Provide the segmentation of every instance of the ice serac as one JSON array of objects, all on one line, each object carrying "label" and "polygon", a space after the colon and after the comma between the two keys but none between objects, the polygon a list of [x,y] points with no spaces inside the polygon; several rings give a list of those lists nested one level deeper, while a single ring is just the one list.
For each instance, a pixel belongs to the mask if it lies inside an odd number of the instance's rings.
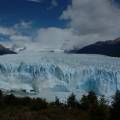
[{"label": "ice serac", "polygon": [[32,91],[36,92],[36,94],[39,94],[40,92],[44,93],[44,91],[52,92],[52,93],[56,92],[61,93],[68,93],[73,92],[76,94],[81,93],[79,94],[83,94],[91,90],[96,92],[98,95],[102,95],[111,96],[117,91],[115,90],[120,90],[120,59],[118,58],[107,57],[99,55],[79,55],[59,53],[55,53],[45,52],[43,53],[38,52],[34,53],[22,53],[17,55],[13,55],[1,56],[0,59],[0,89],[9,90],[15,90],[19,91],[24,90],[29,93]]}]

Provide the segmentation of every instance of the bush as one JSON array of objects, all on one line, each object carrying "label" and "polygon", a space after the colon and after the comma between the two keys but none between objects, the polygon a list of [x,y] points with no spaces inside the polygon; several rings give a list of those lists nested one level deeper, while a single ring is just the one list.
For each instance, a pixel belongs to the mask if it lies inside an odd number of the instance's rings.
[{"label": "bush", "polygon": [[107,103],[103,95],[99,100],[97,97],[95,93],[93,92],[89,92],[88,95],[83,95],[83,96],[80,101],[80,103],[76,100],[76,96],[72,93],[68,98],[67,100],[67,104],[63,103],[60,103],[59,99],[56,96],[55,102],[49,103],[44,99],[37,98],[35,99],[36,98],[22,97],[24,98],[16,97],[12,94],[10,95],[4,95],[3,96],[2,91],[0,91],[0,120],[14,120],[12,119],[19,120],[25,120],[23,119],[30,120],[40,120],[38,119],[47,120],[49,117],[49,120],[93,120],[119,120],[120,118],[120,91],[117,91],[113,99],[112,105],[111,106],[107,105]]},{"label": "bush", "polygon": [[0,91],[0,100],[3,96],[3,94],[1,90]]},{"label": "bush", "polygon": [[19,98],[19,104],[25,106],[30,106],[32,103],[32,99],[28,97],[22,97],[24,98]]},{"label": "bush", "polygon": [[3,104],[3,94],[1,90],[0,91],[0,108],[2,108]]},{"label": "bush", "polygon": [[58,97],[55,97],[55,105],[57,106],[61,105],[60,101]]},{"label": "bush", "polygon": [[12,94],[10,95],[6,95],[4,98],[4,103],[8,105],[17,105],[18,103],[18,99]]},{"label": "bush", "polygon": [[45,99],[44,99],[36,98],[38,99],[33,99],[32,102],[31,110],[37,110],[46,109],[48,105],[48,104]]},{"label": "bush", "polygon": [[94,92],[90,91],[86,97],[84,94],[80,101],[80,105],[83,110],[86,110],[93,109],[93,107],[96,107],[98,103],[96,94]]},{"label": "bush", "polygon": [[120,118],[120,91],[117,91],[114,97],[113,98],[112,106],[111,111],[111,116],[112,120],[119,120]]},{"label": "bush", "polygon": [[78,104],[77,99],[76,101],[76,97],[73,93],[68,97],[67,102],[67,106],[70,108],[76,108]]},{"label": "bush", "polygon": [[99,99],[101,100],[98,100],[98,105],[97,103],[95,107],[94,105],[94,110],[91,109],[90,112],[90,116],[91,120],[109,120],[110,116],[110,113],[108,105],[107,106],[106,101],[104,97],[103,96]]}]

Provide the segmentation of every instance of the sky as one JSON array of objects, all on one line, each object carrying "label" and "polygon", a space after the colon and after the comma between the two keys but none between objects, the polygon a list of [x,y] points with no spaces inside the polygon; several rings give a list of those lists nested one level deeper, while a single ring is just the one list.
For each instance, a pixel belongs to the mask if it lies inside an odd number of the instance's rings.
[{"label": "sky", "polygon": [[114,39],[120,36],[120,0],[0,0],[0,43],[10,47],[15,46],[13,45],[20,46],[24,46],[30,49],[66,49],[79,48],[92,43],[99,41],[109,40]]},{"label": "sky", "polygon": [[34,23],[34,27],[38,26],[39,27],[52,27],[50,26],[59,27],[64,27],[65,25],[65,21],[61,21],[60,22],[59,17],[62,13],[65,8],[66,10],[67,5],[68,5],[70,0],[0,0],[0,18],[1,18],[0,22],[1,24],[11,26],[23,20],[26,21],[32,21]]}]

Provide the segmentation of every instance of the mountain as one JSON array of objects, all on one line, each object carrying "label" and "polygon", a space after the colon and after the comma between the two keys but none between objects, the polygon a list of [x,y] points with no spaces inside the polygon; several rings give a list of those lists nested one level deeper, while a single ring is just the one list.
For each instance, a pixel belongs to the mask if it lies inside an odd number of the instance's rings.
[{"label": "mountain", "polygon": [[0,55],[11,54],[15,54],[17,53],[13,51],[8,48],[7,48],[0,44]]},{"label": "mountain", "polygon": [[85,54],[97,54],[106,55],[114,57],[120,57],[120,38],[118,38],[114,40],[102,41],[104,42],[100,41],[95,43],[84,47],[80,49],[70,50],[69,53]]},{"label": "mountain", "polygon": [[25,46],[21,46],[21,45],[14,44],[11,48],[10,50],[11,50],[17,53],[21,52],[27,49]]},{"label": "mountain", "polygon": [[0,44],[0,49],[5,49],[5,47],[4,46]]}]

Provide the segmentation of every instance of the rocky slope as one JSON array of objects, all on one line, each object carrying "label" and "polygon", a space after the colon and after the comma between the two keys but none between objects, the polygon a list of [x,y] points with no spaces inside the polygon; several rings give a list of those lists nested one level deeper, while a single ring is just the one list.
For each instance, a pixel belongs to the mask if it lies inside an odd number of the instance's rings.
[{"label": "rocky slope", "polygon": [[81,49],[70,50],[69,53],[85,54],[97,54],[106,55],[114,57],[120,57],[120,38],[117,38],[119,39],[104,41],[103,42],[101,41],[96,43],[86,46]]},{"label": "rocky slope", "polygon": [[17,53],[13,51],[8,48],[7,48],[0,44],[0,55],[11,54],[15,54]]}]

